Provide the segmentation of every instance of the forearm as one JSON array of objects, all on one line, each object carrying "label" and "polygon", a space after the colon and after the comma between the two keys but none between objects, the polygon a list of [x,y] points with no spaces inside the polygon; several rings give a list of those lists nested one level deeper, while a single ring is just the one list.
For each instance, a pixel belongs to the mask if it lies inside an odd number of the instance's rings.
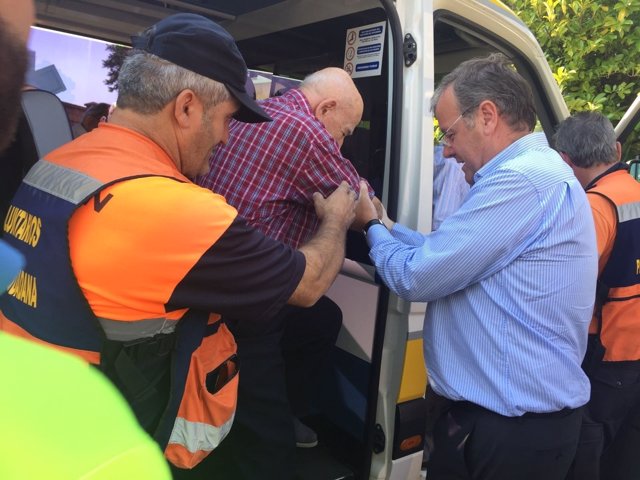
[{"label": "forearm", "polygon": [[383,209],[383,214],[381,218],[380,218],[383,223],[388,230],[391,231],[395,225],[396,223],[388,217],[386,210]]},{"label": "forearm", "polygon": [[298,250],[305,255],[306,267],[301,281],[288,302],[289,304],[306,307],[313,305],[329,288],[335,279],[343,264],[345,254],[346,232],[345,227],[339,222],[332,219],[326,219],[321,224],[315,236],[306,244]]}]

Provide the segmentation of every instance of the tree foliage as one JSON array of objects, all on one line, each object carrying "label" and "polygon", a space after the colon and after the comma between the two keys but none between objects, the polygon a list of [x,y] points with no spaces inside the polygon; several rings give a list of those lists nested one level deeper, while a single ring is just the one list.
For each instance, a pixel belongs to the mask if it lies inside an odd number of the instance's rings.
[{"label": "tree foliage", "polygon": [[[640,4],[640,0],[602,0],[595,2],[591,0],[503,0],[527,24],[540,43],[571,113],[586,110],[600,110],[615,126],[640,91]],[[640,154],[640,143],[637,127],[634,138],[627,142],[626,156]]]},{"label": "tree foliage", "polygon": [[118,75],[124,59],[131,49],[120,45],[119,45],[109,44],[106,48],[109,53],[107,58],[101,62],[104,68],[108,69],[107,78],[103,81],[107,85],[110,92],[116,91],[118,88]]}]

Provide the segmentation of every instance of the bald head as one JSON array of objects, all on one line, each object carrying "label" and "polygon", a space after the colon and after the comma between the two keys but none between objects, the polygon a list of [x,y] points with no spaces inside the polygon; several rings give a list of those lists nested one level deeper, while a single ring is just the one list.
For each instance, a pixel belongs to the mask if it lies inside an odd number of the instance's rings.
[{"label": "bald head", "polygon": [[346,136],[351,135],[361,119],[363,111],[363,100],[350,75],[340,68],[330,67],[318,71],[306,77],[299,88],[308,100],[316,118],[320,121],[335,140],[341,146]]},{"label": "bald head", "polygon": [[13,1],[7,0],[0,0],[0,44],[3,48],[0,52],[0,152],[6,148],[13,138],[20,105],[20,92],[23,84],[27,62],[26,45],[30,26],[33,21],[34,9],[32,0]]},{"label": "bald head", "polygon": [[363,103],[361,96],[349,74],[345,70],[333,67],[329,67],[318,71],[306,77],[300,87],[311,103],[311,97],[317,100],[328,98],[335,98],[349,108],[355,109],[362,108]]}]

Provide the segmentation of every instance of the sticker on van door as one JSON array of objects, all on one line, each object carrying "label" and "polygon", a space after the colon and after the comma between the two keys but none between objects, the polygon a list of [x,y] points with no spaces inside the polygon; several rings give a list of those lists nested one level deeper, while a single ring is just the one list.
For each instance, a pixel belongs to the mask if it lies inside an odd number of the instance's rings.
[{"label": "sticker on van door", "polygon": [[380,22],[346,30],[346,34],[344,64],[344,69],[354,78],[374,76],[380,75],[381,71],[385,34],[386,22]]}]

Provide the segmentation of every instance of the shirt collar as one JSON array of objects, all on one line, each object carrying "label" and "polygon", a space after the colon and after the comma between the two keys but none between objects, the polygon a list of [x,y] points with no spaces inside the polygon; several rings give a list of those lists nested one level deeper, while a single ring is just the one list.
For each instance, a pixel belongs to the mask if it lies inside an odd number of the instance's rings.
[{"label": "shirt collar", "polygon": [[305,95],[297,88],[292,88],[286,92],[283,96],[289,101],[294,104],[296,108],[303,111],[309,115],[314,117],[314,114],[312,110],[309,102]]},{"label": "shirt collar", "polygon": [[585,190],[588,190],[596,186],[598,181],[604,177],[617,171],[624,170],[628,172],[629,170],[629,166],[621,162],[617,162],[614,164],[605,171],[594,178],[585,186]]},{"label": "shirt collar", "polygon": [[476,182],[481,178],[490,174],[507,161],[520,155],[530,150],[545,148],[549,148],[548,142],[544,133],[540,132],[533,132],[522,137],[508,146],[491,159],[474,174],[474,182]]},{"label": "shirt collar", "polygon": [[98,132],[103,132],[103,134],[112,136],[119,135],[125,135],[136,141],[139,145],[139,150],[146,150],[147,158],[153,158],[153,160],[163,165],[168,174],[187,182],[193,181],[180,172],[177,166],[168,153],[159,145],[150,138],[143,134],[124,126],[106,122],[103,122],[98,125]]}]

